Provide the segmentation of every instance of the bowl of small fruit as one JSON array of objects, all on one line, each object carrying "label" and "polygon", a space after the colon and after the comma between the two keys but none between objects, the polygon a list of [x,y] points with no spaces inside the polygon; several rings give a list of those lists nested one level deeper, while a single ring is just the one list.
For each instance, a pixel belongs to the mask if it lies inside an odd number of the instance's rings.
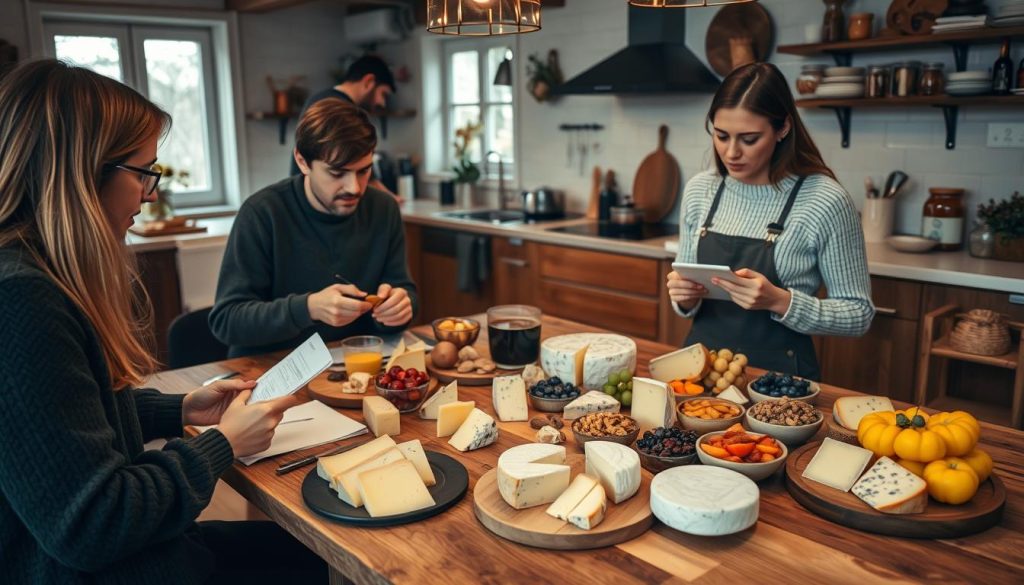
[{"label": "bowl of small fruit", "polygon": [[744,413],[744,408],[736,403],[723,399],[715,398],[693,397],[679,402],[676,408],[678,419],[683,429],[695,431],[702,434],[726,429],[740,421]]},{"label": "bowl of small fruit", "polygon": [[718,350],[710,350],[708,358],[709,366],[708,371],[704,378],[699,381],[705,388],[717,394],[732,385],[742,388],[749,380],[746,370],[748,359],[744,353],[735,353],[731,350],[723,348]]},{"label": "bowl of small fruit", "polygon": [[604,393],[618,400],[623,407],[631,407],[633,383],[632,381],[633,375],[632,369],[623,369],[609,374],[606,382],[602,388]]},{"label": "bowl of small fruit", "polygon": [[775,372],[769,372],[754,380],[747,387],[749,396],[752,402],[756,403],[768,400],[779,400],[784,397],[812,404],[816,404],[820,391],[820,385],[815,382],[787,374]]},{"label": "bowl of small fruit", "polygon": [[474,344],[479,335],[481,327],[479,322],[473,319],[454,317],[444,317],[446,318],[435,319],[432,323],[433,332],[435,337],[438,341],[448,341],[455,345],[457,349]]},{"label": "bowl of small fruit", "polygon": [[429,393],[430,379],[427,374],[414,368],[404,369],[399,366],[393,366],[389,371],[377,375],[374,380],[378,395],[382,396],[394,405],[400,412],[405,413],[417,410]]},{"label": "bowl of small fruit", "polygon": [[817,433],[824,421],[822,413],[814,406],[808,403],[784,397],[779,400],[766,400],[755,404],[746,411],[746,426],[755,432],[771,435],[790,447],[796,447],[806,442]]},{"label": "bowl of small fruit", "polygon": [[769,477],[782,467],[788,454],[788,450],[785,444],[769,435],[763,435],[749,432],[738,423],[724,431],[709,433],[699,437],[697,444],[697,454],[702,464],[722,467],[739,472],[755,482]]},{"label": "bowl of small fruit", "polygon": [[672,467],[691,464],[697,460],[696,443],[700,433],[692,430],[685,430],[674,427],[660,427],[646,431],[636,444],[642,467],[653,473],[658,473]]},{"label": "bowl of small fruit", "polygon": [[536,382],[529,390],[529,399],[533,409],[543,412],[563,412],[565,406],[580,396],[580,389],[570,382],[563,382],[559,377],[553,377]]}]

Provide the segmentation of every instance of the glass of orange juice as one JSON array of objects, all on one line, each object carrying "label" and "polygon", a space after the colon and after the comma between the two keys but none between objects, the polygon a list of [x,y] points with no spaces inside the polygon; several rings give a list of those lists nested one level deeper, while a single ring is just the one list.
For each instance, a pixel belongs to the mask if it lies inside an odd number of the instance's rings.
[{"label": "glass of orange juice", "polygon": [[363,372],[374,376],[379,373],[382,366],[382,357],[383,339],[376,336],[355,336],[343,340],[342,344],[345,366],[349,375],[356,372]]}]

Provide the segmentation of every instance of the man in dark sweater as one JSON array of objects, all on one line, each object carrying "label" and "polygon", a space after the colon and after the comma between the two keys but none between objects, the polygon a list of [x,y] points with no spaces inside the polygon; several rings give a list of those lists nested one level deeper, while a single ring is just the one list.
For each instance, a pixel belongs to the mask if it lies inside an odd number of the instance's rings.
[{"label": "man in dark sweater", "polygon": [[[327,341],[363,334],[386,334],[400,331],[412,320],[418,305],[416,287],[408,273],[403,225],[397,203],[389,195],[367,187],[377,134],[362,110],[342,100],[332,99],[315,103],[302,118],[297,129],[295,157],[303,174],[272,185],[251,196],[239,210],[226,248],[210,323],[214,335],[230,346],[229,355],[233,357],[293,348],[317,331]],[[365,298],[369,292],[383,299],[376,307]]]}]

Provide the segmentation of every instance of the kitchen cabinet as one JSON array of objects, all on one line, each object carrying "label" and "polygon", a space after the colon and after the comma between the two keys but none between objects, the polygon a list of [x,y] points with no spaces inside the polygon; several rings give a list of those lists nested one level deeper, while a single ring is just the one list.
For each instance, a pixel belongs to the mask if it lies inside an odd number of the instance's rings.
[{"label": "kitchen cabinet", "polygon": [[410,271],[419,291],[420,303],[420,322],[425,323],[437,318],[455,315],[468,315],[484,312],[494,304],[495,279],[492,274],[475,292],[460,291],[457,287],[459,270],[456,252],[457,231],[427,227],[407,226],[407,231]]},{"label": "kitchen cabinet", "polygon": [[664,284],[667,278],[667,274],[673,270],[671,260],[665,260],[660,262],[658,274],[659,284],[661,288],[659,295],[659,313],[660,329],[659,342],[675,346],[682,347],[685,340],[692,326],[692,320],[681,317],[675,311]]},{"label": "kitchen cabinet", "polygon": [[495,305],[516,304],[537,305],[537,245],[518,238],[496,238],[491,240],[492,254],[492,268],[494,284],[494,301]]}]

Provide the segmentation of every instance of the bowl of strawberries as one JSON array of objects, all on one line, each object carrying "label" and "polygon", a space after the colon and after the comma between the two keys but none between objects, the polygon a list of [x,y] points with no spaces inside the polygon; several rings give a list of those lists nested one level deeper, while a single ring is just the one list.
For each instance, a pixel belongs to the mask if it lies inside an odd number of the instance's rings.
[{"label": "bowl of strawberries", "polygon": [[739,472],[755,482],[769,477],[782,467],[788,454],[786,445],[772,436],[749,432],[738,423],[723,431],[707,433],[699,438],[697,444],[697,456],[703,464],[722,467]]},{"label": "bowl of strawberries", "polygon": [[375,384],[378,395],[384,397],[396,407],[400,412],[405,413],[417,410],[429,393],[430,379],[426,373],[414,368],[404,369],[399,366],[393,366],[390,370],[375,376]]}]

